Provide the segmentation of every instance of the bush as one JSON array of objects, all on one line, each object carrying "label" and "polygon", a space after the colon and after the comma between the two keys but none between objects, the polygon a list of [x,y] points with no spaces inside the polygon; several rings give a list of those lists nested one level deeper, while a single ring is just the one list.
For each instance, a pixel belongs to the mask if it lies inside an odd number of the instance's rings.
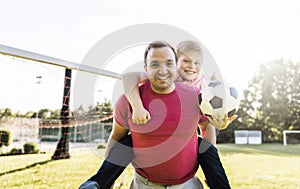
[{"label": "bush", "polygon": [[106,148],[106,144],[102,143],[100,143],[97,148],[98,149],[105,149]]},{"label": "bush", "polygon": [[10,155],[18,155],[22,154],[22,149],[13,148],[12,150],[11,148]]},{"label": "bush", "polygon": [[24,153],[27,154],[31,154],[38,153],[39,151],[37,147],[37,144],[32,142],[28,142],[23,145],[24,149]]},{"label": "bush", "polygon": [[6,129],[0,129],[0,147],[2,147],[2,145],[9,146],[11,141],[12,141],[12,135],[10,131]]}]

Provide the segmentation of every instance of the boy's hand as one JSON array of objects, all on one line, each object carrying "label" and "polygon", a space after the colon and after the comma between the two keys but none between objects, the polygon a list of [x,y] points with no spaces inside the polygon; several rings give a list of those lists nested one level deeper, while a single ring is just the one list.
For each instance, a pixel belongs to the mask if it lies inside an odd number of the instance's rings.
[{"label": "boy's hand", "polygon": [[220,130],[223,130],[227,128],[229,124],[237,118],[237,115],[234,115],[228,118],[227,114],[225,114],[223,119],[222,119],[220,114],[219,114],[216,116],[208,117],[209,120],[214,126]]},{"label": "boy's hand", "polygon": [[150,119],[151,119],[150,114],[146,109],[142,108],[135,108],[137,109],[133,109],[132,118],[133,123],[137,124],[138,125],[146,124]]}]

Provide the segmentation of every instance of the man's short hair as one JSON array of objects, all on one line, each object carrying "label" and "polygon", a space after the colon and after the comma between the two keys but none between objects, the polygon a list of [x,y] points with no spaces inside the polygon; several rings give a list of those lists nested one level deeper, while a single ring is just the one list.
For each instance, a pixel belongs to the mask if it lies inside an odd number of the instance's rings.
[{"label": "man's short hair", "polygon": [[158,48],[167,47],[171,48],[171,49],[173,52],[175,56],[175,60],[177,64],[177,55],[175,49],[168,43],[164,41],[154,41],[150,43],[147,47],[144,54],[144,64],[147,65],[147,57],[148,53],[151,48]]}]

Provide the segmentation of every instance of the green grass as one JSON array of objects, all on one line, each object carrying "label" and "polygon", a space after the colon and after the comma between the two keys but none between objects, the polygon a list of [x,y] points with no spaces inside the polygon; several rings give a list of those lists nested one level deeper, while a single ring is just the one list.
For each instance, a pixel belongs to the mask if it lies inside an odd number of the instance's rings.
[{"label": "green grass", "polygon": [[300,188],[300,145],[296,145],[284,146],[280,144],[275,145],[273,144],[265,144],[263,145],[224,145],[220,145],[220,151],[223,164],[227,172],[230,181],[233,187],[231,188],[247,188],[251,189],[260,188],[281,188],[279,189],[285,188],[296,189]]},{"label": "green grass", "polygon": [[[284,146],[280,144],[248,145],[220,144],[218,146],[222,162],[227,174],[233,189],[278,189],[296,189],[300,188],[300,145],[292,145]],[[82,149],[74,149],[70,151],[71,155],[70,159],[63,160],[49,161],[52,154],[43,154],[12,156],[4,156],[0,157],[0,184],[0,188],[23,188],[21,189],[44,188],[46,189],[51,188],[77,188],[80,184],[97,171],[99,166],[103,160],[103,156],[104,150],[102,149],[80,148]],[[133,172],[133,168],[129,166],[115,184],[115,188],[124,188],[128,188],[132,178]],[[203,175],[200,168],[197,174],[203,182]],[[121,186],[122,179],[125,183]],[[1,174],[6,172],[8,174]]]}]

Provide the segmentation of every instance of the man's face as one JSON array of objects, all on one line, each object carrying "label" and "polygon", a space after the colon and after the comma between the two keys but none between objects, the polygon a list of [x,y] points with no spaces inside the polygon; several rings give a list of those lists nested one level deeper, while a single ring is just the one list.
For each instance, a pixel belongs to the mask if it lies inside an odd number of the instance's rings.
[{"label": "man's face", "polygon": [[190,51],[190,52],[183,53],[182,52],[178,58],[178,68],[180,76],[185,80],[192,80],[196,79],[199,75],[201,70],[201,58],[199,54],[199,53],[194,52]]},{"label": "man's face", "polygon": [[174,88],[174,82],[176,75],[176,62],[175,55],[171,48],[167,47],[162,47],[160,48],[151,48],[148,53],[147,58],[147,65],[145,65],[145,69],[148,74],[149,79],[151,83],[151,87],[155,92],[163,94],[172,92]]}]

